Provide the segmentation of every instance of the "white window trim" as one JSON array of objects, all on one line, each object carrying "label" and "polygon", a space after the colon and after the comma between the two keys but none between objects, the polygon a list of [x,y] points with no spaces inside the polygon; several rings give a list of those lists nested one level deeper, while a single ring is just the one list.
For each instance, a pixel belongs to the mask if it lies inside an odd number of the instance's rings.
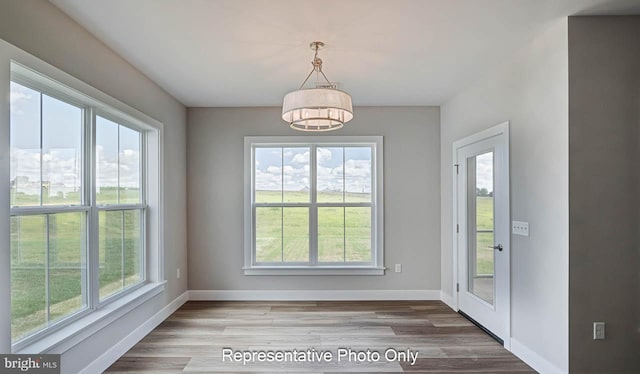
[{"label": "white window trim", "polygon": [[[145,180],[146,187],[143,195],[146,199],[145,210],[146,232],[143,239],[146,249],[143,270],[144,282],[134,285],[96,304],[97,308],[81,310],[46,328],[12,344],[12,352],[37,353],[54,350],[59,351],[61,346],[66,346],[65,350],[77,344],[115,319],[125,314],[152,297],[164,291],[166,281],[164,271],[164,240],[161,229],[164,225],[163,181],[163,142],[164,124],[62,71],[38,59],[25,55],[11,60],[11,70],[12,80],[26,81],[42,90],[45,94],[62,99],[75,105],[88,106],[97,112],[118,119],[119,123],[143,131],[144,160],[142,173]],[[86,160],[92,160],[92,155]],[[91,177],[86,174],[85,179]],[[85,167],[84,170],[93,169]]]},{"label": "white window trim", "polygon": [[[383,190],[384,186],[383,169],[383,136],[246,136],[244,140],[244,263],[243,270],[245,275],[384,275],[385,270],[384,261],[384,211]],[[369,145],[373,147],[374,154],[372,167],[373,179],[375,183],[373,192],[374,222],[372,227],[375,231],[373,243],[371,264],[362,265],[357,263],[353,264],[299,265],[256,265],[254,259],[253,234],[253,150],[255,145],[266,146],[270,145],[279,146],[300,146],[312,144],[317,146],[328,145],[346,146],[351,145]],[[313,162],[313,157],[309,162]],[[313,181],[316,176],[312,176]]]}]

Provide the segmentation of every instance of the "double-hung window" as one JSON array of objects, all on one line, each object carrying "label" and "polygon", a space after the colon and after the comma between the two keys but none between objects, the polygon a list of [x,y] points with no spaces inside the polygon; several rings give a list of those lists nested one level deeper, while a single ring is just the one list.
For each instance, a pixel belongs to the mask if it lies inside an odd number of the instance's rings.
[{"label": "double-hung window", "polygon": [[245,275],[280,274],[349,274],[378,275],[384,273],[382,247],[382,137],[245,137]]},{"label": "double-hung window", "polygon": [[147,150],[147,141],[158,136],[152,129],[128,115],[16,64],[12,69],[10,126],[11,282],[11,330],[14,347],[21,347],[98,309],[144,285],[148,281],[147,262],[148,215],[147,208],[148,179],[146,162],[154,158]]}]

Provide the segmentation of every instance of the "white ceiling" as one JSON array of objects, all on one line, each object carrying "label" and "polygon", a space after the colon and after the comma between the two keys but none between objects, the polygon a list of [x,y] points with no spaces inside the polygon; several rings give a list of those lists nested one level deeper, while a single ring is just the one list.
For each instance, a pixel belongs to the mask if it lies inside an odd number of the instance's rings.
[{"label": "white ceiling", "polygon": [[310,70],[312,53],[307,44],[315,40],[324,41],[327,46],[320,54],[324,61],[324,70],[330,79],[341,83],[343,89],[351,93],[355,105],[439,105],[554,22],[572,14],[627,14],[640,12],[640,1],[634,0],[282,0],[50,0],[58,7],[187,106],[257,106],[280,105],[283,94],[297,88]]}]

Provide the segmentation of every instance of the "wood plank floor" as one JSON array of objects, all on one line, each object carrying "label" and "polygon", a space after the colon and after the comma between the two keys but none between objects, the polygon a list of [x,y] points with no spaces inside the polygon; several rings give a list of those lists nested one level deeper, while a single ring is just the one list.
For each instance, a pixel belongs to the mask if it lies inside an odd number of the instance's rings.
[{"label": "wood plank floor", "polygon": [[[532,369],[471,323],[439,301],[385,301],[381,302],[188,302],[172,315],[110,367],[107,372],[149,373],[220,372],[312,372],[316,373],[353,372],[493,373],[535,373]],[[223,348],[239,351],[329,351],[333,356],[331,360],[311,362],[261,362],[257,360],[248,362],[230,362],[228,356],[223,360]],[[338,362],[338,352],[340,348],[362,351],[370,350],[380,353],[379,361],[360,362],[355,358],[344,357]],[[384,354],[389,347],[405,353],[408,349],[418,353],[417,360],[395,360],[391,351],[388,361]]]}]

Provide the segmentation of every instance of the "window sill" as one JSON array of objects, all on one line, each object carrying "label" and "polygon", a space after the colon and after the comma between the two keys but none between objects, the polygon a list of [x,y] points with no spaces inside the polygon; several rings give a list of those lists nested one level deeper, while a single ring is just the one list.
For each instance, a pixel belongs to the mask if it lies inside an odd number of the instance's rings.
[{"label": "window sill", "polygon": [[316,266],[312,267],[300,266],[255,266],[253,267],[243,267],[244,275],[252,276],[275,275],[300,275],[304,276],[327,275],[384,275],[386,267],[347,267],[325,266]]},{"label": "window sill", "polygon": [[155,296],[163,292],[165,288],[166,281],[146,284],[97,310],[44,337],[13,352],[16,354],[39,353],[53,353],[60,354],[75,346],[116,320]]}]

